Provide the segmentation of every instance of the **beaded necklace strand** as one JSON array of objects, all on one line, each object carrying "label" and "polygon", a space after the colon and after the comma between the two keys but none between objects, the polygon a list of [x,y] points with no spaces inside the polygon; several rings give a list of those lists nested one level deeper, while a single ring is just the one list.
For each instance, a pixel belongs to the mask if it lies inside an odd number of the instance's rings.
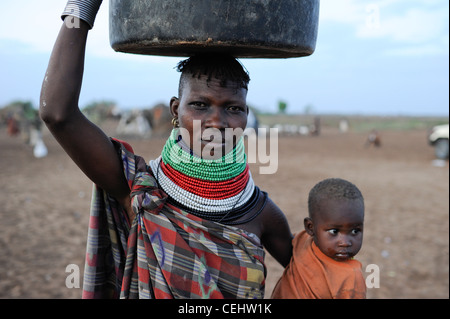
[{"label": "beaded necklace strand", "polygon": [[185,144],[183,140],[178,138],[178,130],[174,129],[166,143],[161,154],[163,162],[170,165],[174,169],[188,176],[209,181],[224,181],[237,176],[244,171],[247,165],[247,158],[243,141],[243,138],[241,138],[231,152],[229,152],[220,158],[215,160],[204,159],[194,155],[192,151],[188,152]]},{"label": "beaded necklace strand", "polygon": [[[169,197],[169,203],[186,211],[192,214],[201,218],[217,222],[228,225],[237,225],[246,223],[251,221],[257,217],[262,211],[266,205],[267,201],[267,193],[262,191],[257,187],[255,187],[255,191],[252,197],[242,208],[238,209],[231,209],[227,212],[220,214],[207,212],[193,209],[186,206],[180,203]],[[264,196],[263,201],[261,207],[245,220],[239,220],[244,216],[253,209],[254,209],[262,196]]]},{"label": "beaded necklace strand", "polygon": [[[239,207],[246,203],[251,197],[254,192],[255,186],[250,174],[249,179],[243,190],[234,196],[222,199],[212,199],[201,196],[180,187],[177,180],[172,180],[165,175],[161,168],[160,158],[149,162],[150,166],[160,186],[167,194],[178,202],[197,211],[201,211],[219,213],[225,212],[235,207]],[[209,190],[207,189],[201,189],[201,191],[206,192]],[[198,188],[202,188],[200,184]]]},{"label": "beaded necklace strand", "polygon": [[[194,154],[178,134],[177,130],[173,130],[163,149],[161,156],[157,160],[150,161],[149,165],[159,185],[169,196],[169,203],[201,218],[231,225],[235,225],[249,222],[258,216],[265,206],[267,199],[267,194],[255,186],[246,160],[246,156],[242,138],[231,152],[216,160],[208,160],[200,158]],[[262,196],[263,202],[260,208],[245,220],[238,221],[245,215],[256,207]]]},{"label": "beaded necklace strand", "polygon": [[248,172],[248,167],[238,176],[228,180],[224,181],[212,182],[187,176],[177,171],[167,164],[161,161],[160,167],[164,175],[171,180],[176,182],[176,184],[185,190],[195,194],[206,198],[219,200],[234,196],[243,190],[247,184],[250,176]]}]

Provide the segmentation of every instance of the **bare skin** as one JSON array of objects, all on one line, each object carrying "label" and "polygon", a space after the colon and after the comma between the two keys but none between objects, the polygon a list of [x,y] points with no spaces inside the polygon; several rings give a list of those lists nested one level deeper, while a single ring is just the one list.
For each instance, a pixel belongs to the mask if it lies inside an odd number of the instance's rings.
[{"label": "bare skin", "polygon": [[312,212],[311,217],[304,218],[304,224],[306,232],[314,238],[314,242],[325,255],[337,261],[345,261],[354,257],[360,250],[362,246],[364,223],[364,209],[359,201],[327,199],[320,204],[318,211]]},{"label": "bare skin", "polygon": [[[69,29],[63,24],[53,50],[42,88],[40,104],[40,115],[52,133],[67,153],[89,179],[116,198],[126,211],[131,221],[135,217],[131,207],[130,190],[123,172],[122,164],[110,139],[102,130],[88,120],[79,109],[78,104],[83,74],[86,43],[88,32],[88,25],[82,21],[80,28]],[[170,105],[172,113],[180,119],[180,126],[189,130],[193,119],[199,119],[202,124],[202,130],[208,127],[214,127],[220,130],[230,127],[245,127],[247,114],[246,97],[246,90],[233,90],[215,85],[208,85],[200,79],[187,84],[180,99],[172,97]],[[236,226],[258,236],[269,253],[283,266],[288,265],[292,252],[292,235],[285,216],[269,198],[267,203],[260,215],[252,221]],[[261,208],[261,203],[255,209]],[[241,218],[247,219],[247,215]]]}]

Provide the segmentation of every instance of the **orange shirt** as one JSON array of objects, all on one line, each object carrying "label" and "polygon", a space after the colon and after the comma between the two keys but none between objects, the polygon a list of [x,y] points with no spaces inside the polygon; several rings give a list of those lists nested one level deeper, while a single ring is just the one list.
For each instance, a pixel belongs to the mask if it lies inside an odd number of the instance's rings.
[{"label": "orange shirt", "polygon": [[362,272],[362,266],[360,262],[354,259],[346,261],[336,261],[322,253],[312,240],[314,239],[303,230],[301,233],[297,234],[293,240],[293,255],[291,260],[277,284],[272,294],[272,299],[365,299],[366,295],[366,287],[364,278]]}]

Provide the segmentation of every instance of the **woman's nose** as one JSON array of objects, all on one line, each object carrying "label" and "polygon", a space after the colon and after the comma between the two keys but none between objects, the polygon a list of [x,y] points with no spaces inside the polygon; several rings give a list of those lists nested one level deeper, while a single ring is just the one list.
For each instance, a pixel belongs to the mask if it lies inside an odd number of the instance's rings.
[{"label": "woman's nose", "polygon": [[215,106],[211,107],[211,108],[205,123],[206,128],[210,128],[223,129],[227,127],[227,123],[226,120],[225,115],[221,107],[213,107]]}]

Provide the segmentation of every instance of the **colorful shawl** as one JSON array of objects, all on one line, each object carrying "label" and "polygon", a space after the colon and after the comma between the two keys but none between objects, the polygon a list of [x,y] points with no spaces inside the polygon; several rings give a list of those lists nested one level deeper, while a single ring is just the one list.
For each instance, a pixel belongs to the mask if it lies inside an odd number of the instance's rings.
[{"label": "colorful shawl", "polygon": [[136,218],[130,223],[125,212],[111,196],[95,185],[93,191],[88,237],[83,292],[83,298],[215,298],[263,298],[266,271],[264,263],[264,251],[258,240],[248,233],[237,228],[202,219],[186,212],[166,202],[168,196],[159,188],[151,170],[142,158],[134,155],[132,148],[127,143],[114,141],[122,159],[125,173],[131,189],[132,203]]},{"label": "colorful shawl", "polygon": [[286,268],[282,276],[275,287],[272,295],[272,299],[365,299],[366,293],[365,281],[362,272],[362,266],[360,262],[355,259],[344,261],[336,261],[322,253],[318,247],[314,243],[313,238],[304,231],[302,231],[293,238],[293,255],[290,263]]}]

